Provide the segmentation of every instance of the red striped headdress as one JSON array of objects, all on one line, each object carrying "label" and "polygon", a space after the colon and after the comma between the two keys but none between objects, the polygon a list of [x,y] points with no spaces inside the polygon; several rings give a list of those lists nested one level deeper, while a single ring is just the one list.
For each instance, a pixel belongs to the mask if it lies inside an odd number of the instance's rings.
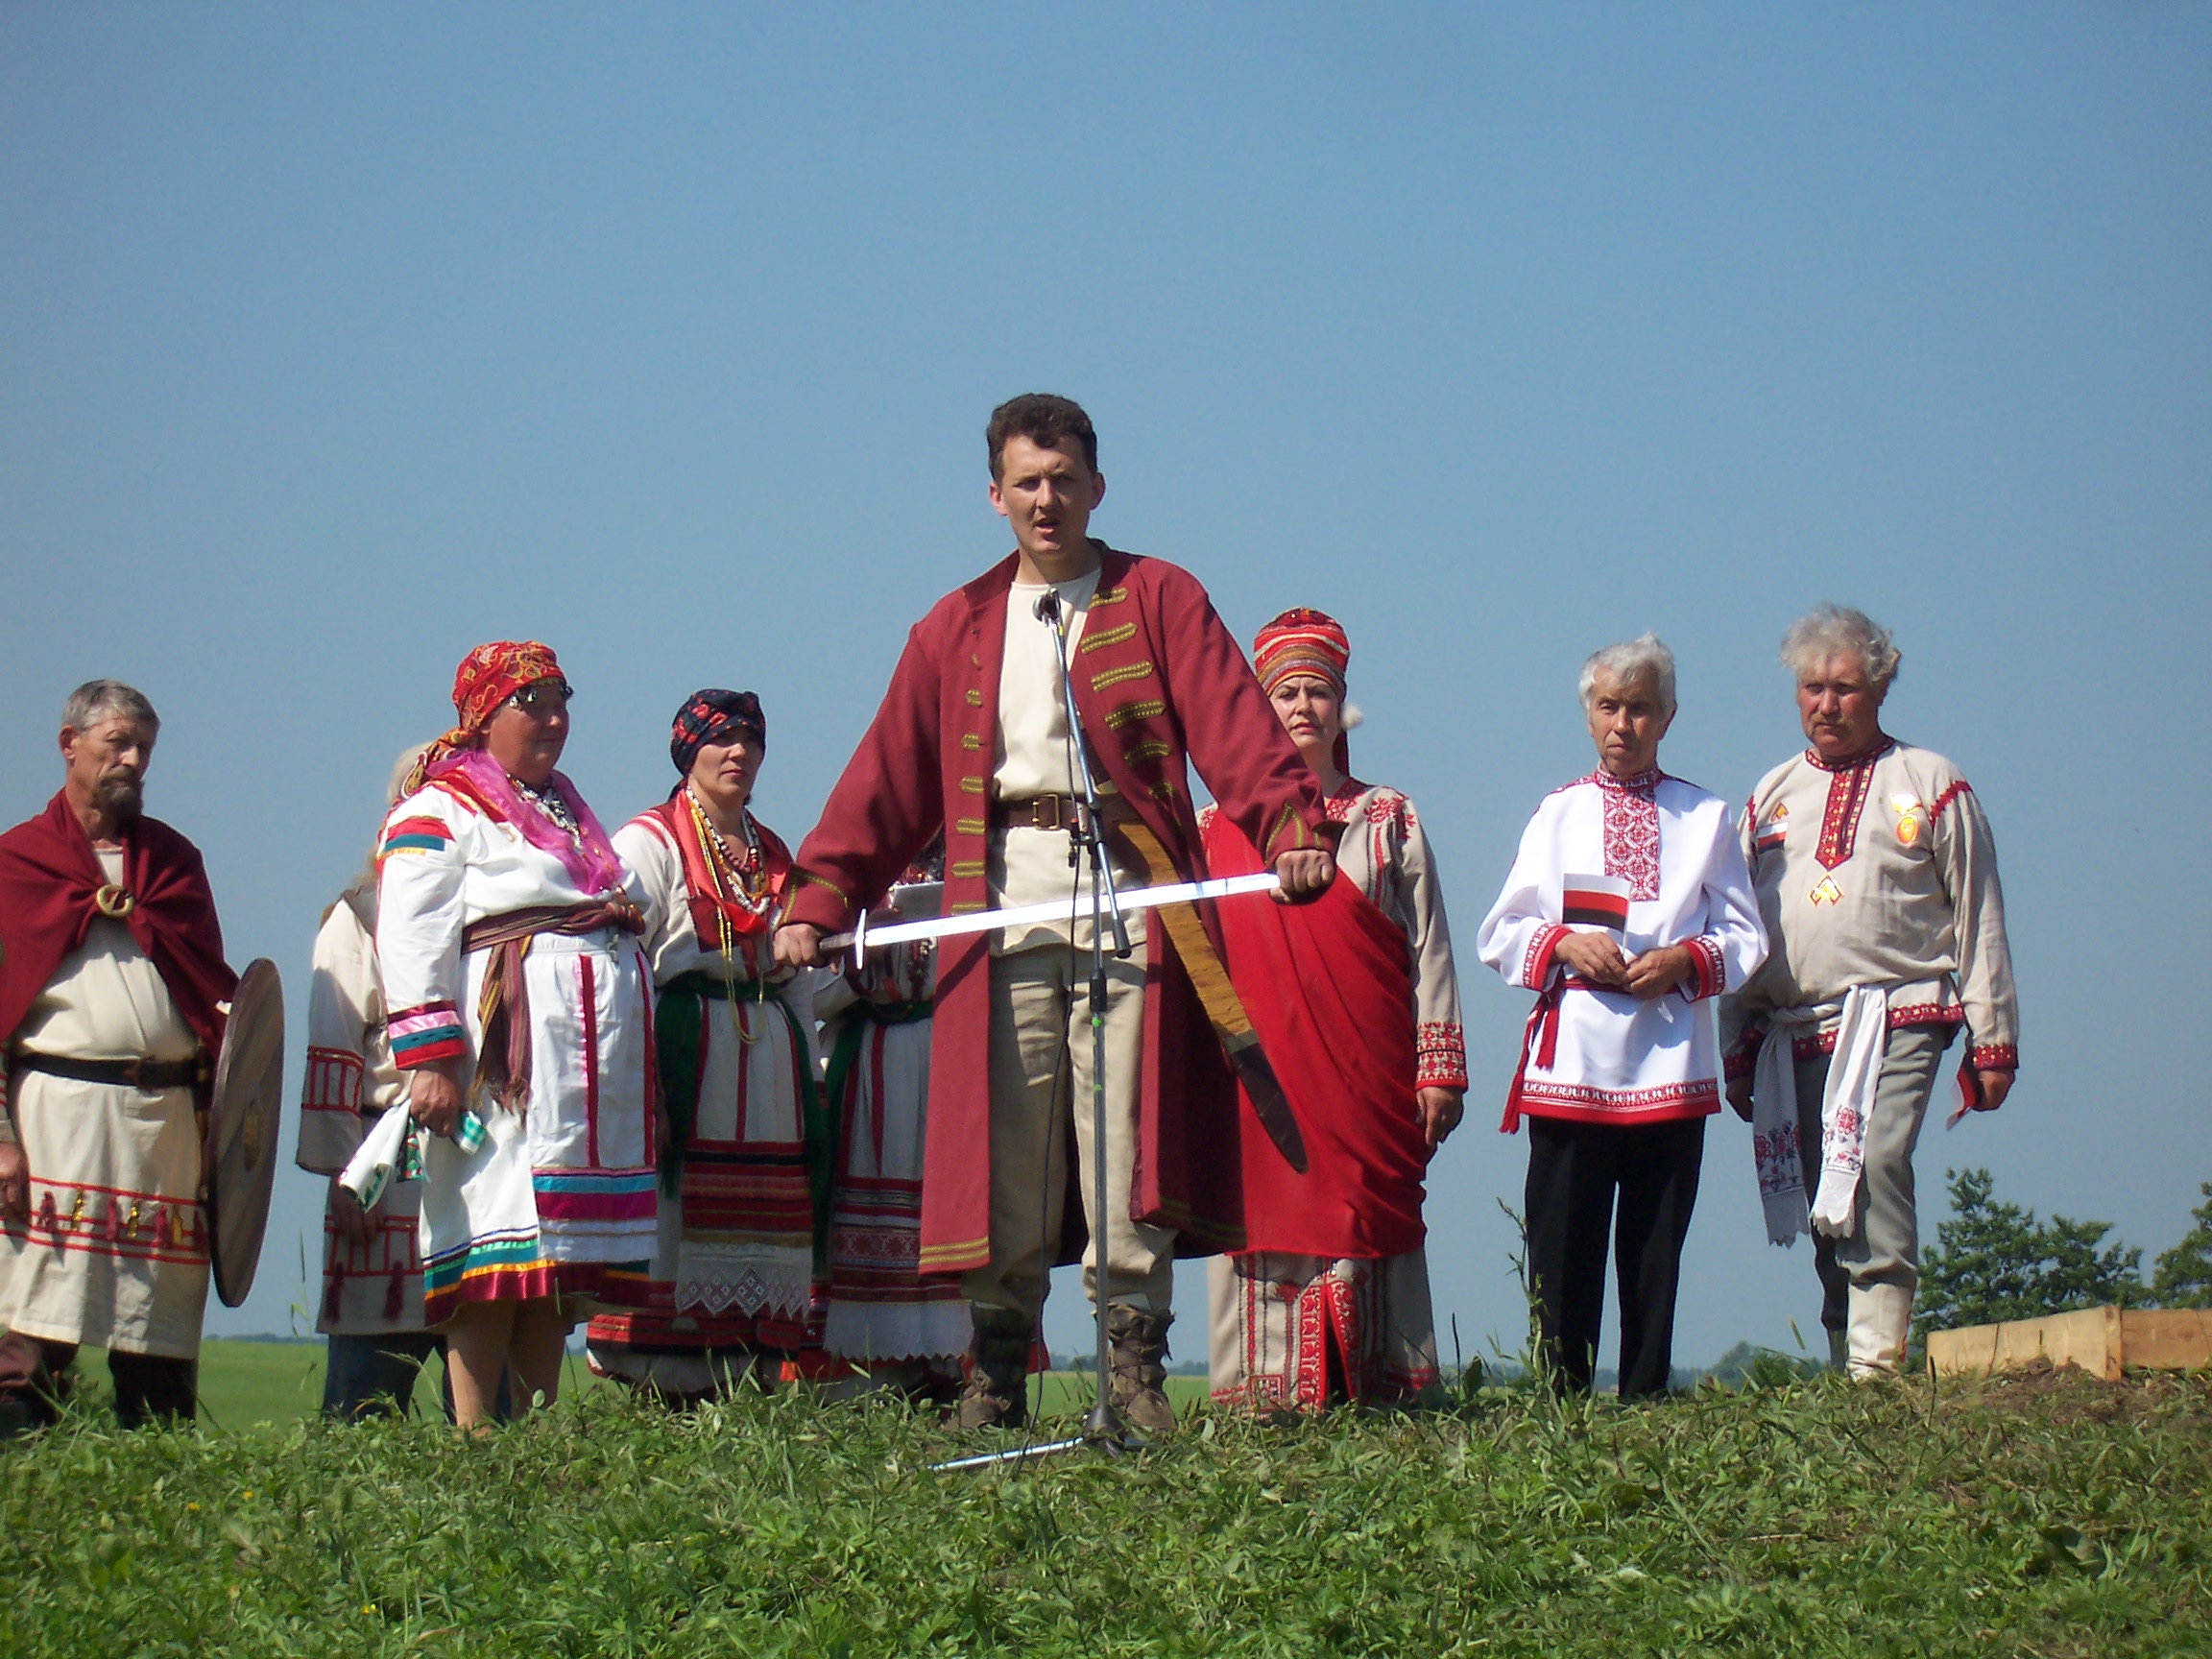
[{"label": "red striped headdress", "polygon": [[1263,689],[1271,694],[1284,681],[1301,674],[1322,679],[1331,685],[1340,699],[1345,693],[1349,649],[1348,637],[1340,624],[1321,611],[1295,607],[1280,614],[1262,629],[1253,643],[1255,669]]},{"label": "red striped headdress", "polygon": [[[1284,612],[1261,630],[1253,644],[1255,670],[1263,690],[1270,695],[1286,681],[1304,675],[1330,684],[1342,707],[1340,711],[1346,732],[1359,721],[1358,711],[1344,702],[1349,651],[1347,633],[1337,621],[1320,611],[1300,607]],[[1349,773],[1348,736],[1340,732],[1333,750],[1336,769]]]}]

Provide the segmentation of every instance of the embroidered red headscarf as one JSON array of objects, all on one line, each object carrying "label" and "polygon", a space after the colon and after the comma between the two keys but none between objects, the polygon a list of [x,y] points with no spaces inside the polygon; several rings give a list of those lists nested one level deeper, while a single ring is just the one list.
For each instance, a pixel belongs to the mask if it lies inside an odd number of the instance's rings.
[{"label": "embroidered red headscarf", "polygon": [[[218,1007],[235,993],[236,976],[225,963],[219,925],[200,853],[187,838],[158,820],[141,816],[122,828],[123,894],[111,892],[89,838],[61,792],[41,814],[0,835],[0,1045],[12,1035],[65,957],[83,944],[95,916],[116,912],[157,969],[182,1018],[211,1055],[219,1051],[225,1021]],[[95,902],[105,892],[107,909]]]},{"label": "embroidered red headscarf", "polygon": [[452,698],[460,722],[431,743],[421,754],[401,789],[404,796],[421,788],[434,767],[453,753],[477,746],[482,732],[498,709],[516,692],[541,680],[565,678],[553,650],[540,641],[498,641],[479,645],[465,656],[455,670]]},{"label": "embroidered red headscarf", "polygon": [[[1284,612],[1259,631],[1253,644],[1254,668],[1263,690],[1271,697],[1276,688],[1288,679],[1303,676],[1320,679],[1332,686],[1341,706],[1346,695],[1349,644],[1345,630],[1337,621],[1320,611],[1300,607]],[[1349,773],[1348,738],[1340,732],[1333,756],[1338,770]],[[1348,708],[1339,708],[1348,727],[1353,717]]]},{"label": "embroidered red headscarf", "polygon": [[565,680],[553,650],[538,640],[489,642],[468,653],[456,669],[452,697],[461,723],[432,743],[423,753],[402,791],[408,795],[434,781],[466,793],[495,821],[511,824],[532,844],[555,856],[587,894],[612,893],[623,883],[624,870],[602,826],[564,773],[553,772],[548,787],[560,794],[576,819],[580,832],[572,837],[536,805],[523,800],[501,767],[482,748],[482,732],[502,705],[518,690],[543,680]]}]

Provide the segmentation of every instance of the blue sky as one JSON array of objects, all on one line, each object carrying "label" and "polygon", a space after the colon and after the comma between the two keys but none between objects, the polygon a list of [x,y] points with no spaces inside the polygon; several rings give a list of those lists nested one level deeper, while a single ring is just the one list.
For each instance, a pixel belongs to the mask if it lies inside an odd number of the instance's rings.
[{"label": "blue sky", "polygon": [[[1946,1164],[1986,1163],[2014,1200],[2108,1219],[2153,1252],[2177,1238],[2212,1164],[2204,1026],[2185,950],[2207,921],[2206,770],[2178,672],[2204,655],[2212,507],[2212,11],[2184,7],[1641,8],[87,8],[16,4],[0,8],[0,818],[30,816],[57,784],[53,715],[70,685],[98,673],[139,683],[166,717],[152,801],[205,849],[234,956],[279,962],[300,1021],[315,920],[360,862],[393,753],[445,725],[452,663],[485,637],[552,641],[580,691],[567,769],[609,819],[663,794],[667,714],[696,684],[758,688],[773,729],[760,813],[796,840],[864,726],[908,623],[1006,547],[984,497],[983,418],[1014,391],[1065,391],[1097,418],[1110,490],[1096,533],[1195,569],[1240,637],[1293,602],[1332,610],[1352,632],[1357,770],[1411,793],[1436,840],[1461,940],[1470,942],[1536,800],[1589,764],[1573,673],[1594,645],[1655,627],[1683,665],[1668,769],[1735,797],[1799,741],[1773,643],[1791,614],[1831,596],[1891,623],[1906,653],[1890,728],[1959,760],[1996,824],[2024,1002],[2024,1081],[2001,1117],[1929,1135],[1919,1163],[1932,1229]],[[1527,1150],[1492,1132],[1525,1004],[1462,953],[1474,1088],[1467,1126],[1432,1166],[1431,1258],[1446,1348],[1520,1339],[1500,1196],[1517,1203]],[[1686,1267],[1677,1353],[1692,1362],[1817,1320],[1809,1256],[1764,1244],[1742,1126],[1716,1119]],[[256,1294],[211,1331],[284,1329],[317,1250],[318,1185],[286,1173]],[[1181,1351],[1204,1347],[1191,1279]],[[1062,1294],[1053,1341],[1083,1340]]]}]

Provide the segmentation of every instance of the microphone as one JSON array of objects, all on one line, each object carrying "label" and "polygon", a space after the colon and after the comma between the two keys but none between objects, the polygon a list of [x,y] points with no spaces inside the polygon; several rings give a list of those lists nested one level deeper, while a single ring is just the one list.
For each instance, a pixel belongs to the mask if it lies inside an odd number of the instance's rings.
[{"label": "microphone", "polygon": [[1061,608],[1060,597],[1056,588],[1047,588],[1046,591],[1034,604],[1033,613],[1037,617],[1057,629],[1061,622]]}]

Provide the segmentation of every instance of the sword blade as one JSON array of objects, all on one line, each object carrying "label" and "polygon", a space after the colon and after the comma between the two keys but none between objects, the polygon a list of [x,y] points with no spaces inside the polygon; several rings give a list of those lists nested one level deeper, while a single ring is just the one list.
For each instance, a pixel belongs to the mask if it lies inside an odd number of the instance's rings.
[{"label": "sword blade", "polygon": [[[863,922],[863,928],[830,936],[822,942],[824,951],[851,947],[863,934],[868,947],[965,935],[1011,926],[1080,921],[1089,917],[1088,900],[1073,904],[1059,902],[873,926]],[[1271,872],[1122,891],[1118,897],[1124,915],[1168,904],[1280,891],[1280,878]]]}]

